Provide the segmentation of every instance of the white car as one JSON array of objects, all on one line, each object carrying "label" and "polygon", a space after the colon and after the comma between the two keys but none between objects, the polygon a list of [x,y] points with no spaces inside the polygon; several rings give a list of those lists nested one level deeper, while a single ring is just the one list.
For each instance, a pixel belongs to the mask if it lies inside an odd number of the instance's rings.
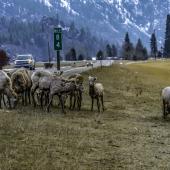
[{"label": "white car", "polygon": [[89,66],[93,67],[93,63],[91,62],[87,62],[86,65],[87,67],[91,67]]},{"label": "white car", "polygon": [[35,68],[35,61],[32,55],[30,54],[24,54],[20,55],[17,55],[15,62],[14,60],[15,68],[20,68],[23,67],[31,69],[29,70],[34,70]]}]

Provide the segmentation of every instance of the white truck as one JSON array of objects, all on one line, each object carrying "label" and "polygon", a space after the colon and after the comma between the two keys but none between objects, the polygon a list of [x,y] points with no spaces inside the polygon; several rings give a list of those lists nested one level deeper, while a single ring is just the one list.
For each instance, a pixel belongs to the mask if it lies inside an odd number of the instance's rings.
[{"label": "white truck", "polygon": [[20,68],[22,67],[29,68],[30,70],[34,70],[35,68],[35,61],[32,55],[33,54],[21,54],[17,55],[17,56],[14,62],[15,69],[16,68]]}]

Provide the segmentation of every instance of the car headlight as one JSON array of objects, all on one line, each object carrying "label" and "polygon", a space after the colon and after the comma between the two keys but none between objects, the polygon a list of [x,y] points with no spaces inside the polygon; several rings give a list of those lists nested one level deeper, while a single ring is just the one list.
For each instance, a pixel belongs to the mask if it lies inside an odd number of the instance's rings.
[{"label": "car headlight", "polygon": [[28,63],[31,64],[32,62],[32,60],[28,60]]}]

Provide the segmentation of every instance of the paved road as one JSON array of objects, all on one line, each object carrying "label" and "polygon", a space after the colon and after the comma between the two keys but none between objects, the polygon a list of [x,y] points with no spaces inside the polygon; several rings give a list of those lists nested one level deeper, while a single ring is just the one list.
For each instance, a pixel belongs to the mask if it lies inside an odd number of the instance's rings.
[{"label": "paved road", "polygon": [[[88,66],[78,67],[67,66],[61,67],[61,71],[64,71],[64,75],[67,75],[65,76],[70,75],[76,73],[81,73],[89,70],[93,68],[96,68],[101,66],[101,62],[99,61],[94,61],[93,66],[93,67],[91,66],[87,67]],[[103,60],[102,63],[103,66],[109,66],[113,64],[114,63],[121,63],[121,61],[105,60]],[[5,69],[5,71],[12,72],[16,69],[12,68],[10,69]],[[58,71],[57,70],[56,68],[51,68],[53,69],[49,69],[49,71],[54,72]],[[45,68],[41,67],[37,67],[39,68],[36,68],[36,70],[42,70]]]},{"label": "paved road", "polygon": [[[101,67],[101,62],[99,61],[95,61],[97,62],[93,63],[93,67],[91,66],[87,67],[87,66],[82,67],[68,68],[64,71],[64,75],[67,75],[65,76],[76,73],[81,73],[89,70],[94,68]],[[111,60],[103,60],[102,63],[103,66],[109,66],[113,64],[115,62]]]},{"label": "paved road", "polygon": [[[95,61],[93,64],[93,68],[92,66],[86,67],[88,66],[77,67],[73,67],[69,66],[61,67],[61,71],[64,71],[64,74],[65,76],[77,73],[81,73],[87,71],[91,69],[96,68],[101,66],[101,62],[99,61]],[[108,66],[112,65],[115,61],[111,60],[103,60],[102,63],[103,66]],[[49,69],[51,72],[57,72],[57,69],[55,68]],[[43,68],[38,68],[35,70],[41,70],[45,68]]]}]

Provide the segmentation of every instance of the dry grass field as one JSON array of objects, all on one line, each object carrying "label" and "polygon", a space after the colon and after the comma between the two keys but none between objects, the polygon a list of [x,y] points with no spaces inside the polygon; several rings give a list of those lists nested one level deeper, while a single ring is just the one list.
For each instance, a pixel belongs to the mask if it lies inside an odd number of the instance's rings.
[{"label": "dry grass field", "polygon": [[[161,61],[127,65],[115,65],[101,69],[95,69],[88,72],[84,73],[85,81],[85,91],[83,101],[83,107],[81,112],[67,110],[67,115],[62,115],[57,107],[54,107],[49,114],[39,108],[34,109],[30,106],[26,107],[18,106],[16,110],[9,111],[5,110],[0,110],[0,170],[53,170],[57,169],[80,170],[97,170],[132,169],[136,170],[145,169],[151,170],[160,169],[170,169],[170,119],[162,120],[160,93],[163,87],[170,85],[170,62]],[[100,117],[100,122],[95,121],[96,111],[90,112],[90,99],[88,95],[88,84],[87,79],[88,75],[96,75],[99,81],[103,83],[105,88],[105,105],[107,109]]]}]

